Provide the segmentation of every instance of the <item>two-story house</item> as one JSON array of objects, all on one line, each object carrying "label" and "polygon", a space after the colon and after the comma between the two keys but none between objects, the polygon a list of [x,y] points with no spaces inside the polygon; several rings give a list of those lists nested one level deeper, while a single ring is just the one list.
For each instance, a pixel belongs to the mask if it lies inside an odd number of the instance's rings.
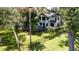
[{"label": "two-story house", "polygon": [[49,12],[51,13],[46,13],[39,16],[38,19],[39,17],[38,27],[43,28],[55,28],[59,26],[60,24],[61,19],[60,15],[53,12]]}]

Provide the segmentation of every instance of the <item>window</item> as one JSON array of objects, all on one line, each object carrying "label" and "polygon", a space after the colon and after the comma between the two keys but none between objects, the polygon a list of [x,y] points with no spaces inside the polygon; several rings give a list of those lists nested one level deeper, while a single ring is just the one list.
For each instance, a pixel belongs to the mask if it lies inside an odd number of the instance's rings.
[{"label": "window", "polygon": [[45,17],[42,17],[43,20],[45,20]]},{"label": "window", "polygon": [[57,20],[56,16],[55,18],[55,22]]},{"label": "window", "polygon": [[41,19],[41,17],[38,18]]},{"label": "window", "polygon": [[43,28],[45,28],[45,23],[43,23]]},{"label": "window", "polygon": [[48,26],[48,23],[45,25]]},{"label": "window", "polygon": [[50,26],[54,27],[54,23],[50,23]]},{"label": "window", "polygon": [[41,21],[40,24],[41,25],[42,25]]},{"label": "window", "polygon": [[49,18],[50,17],[47,17],[47,21]]}]

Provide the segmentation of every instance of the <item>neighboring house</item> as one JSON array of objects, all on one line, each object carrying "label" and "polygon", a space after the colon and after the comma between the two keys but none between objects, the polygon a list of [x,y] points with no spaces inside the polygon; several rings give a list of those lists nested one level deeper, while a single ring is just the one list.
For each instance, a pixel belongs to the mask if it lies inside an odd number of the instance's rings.
[{"label": "neighboring house", "polygon": [[39,21],[37,25],[40,29],[53,28],[53,29],[57,28],[60,24],[61,23],[61,19],[60,15],[53,12],[49,12],[51,13],[46,13],[41,15],[38,17]]}]

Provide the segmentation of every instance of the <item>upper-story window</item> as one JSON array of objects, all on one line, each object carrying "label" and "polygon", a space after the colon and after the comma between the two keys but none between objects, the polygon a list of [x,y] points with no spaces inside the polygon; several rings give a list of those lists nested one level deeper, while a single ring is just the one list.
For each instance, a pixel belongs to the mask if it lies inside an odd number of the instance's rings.
[{"label": "upper-story window", "polygon": [[42,17],[42,20],[45,20],[45,17]]},{"label": "upper-story window", "polygon": [[47,21],[49,18],[50,17],[47,17]]}]

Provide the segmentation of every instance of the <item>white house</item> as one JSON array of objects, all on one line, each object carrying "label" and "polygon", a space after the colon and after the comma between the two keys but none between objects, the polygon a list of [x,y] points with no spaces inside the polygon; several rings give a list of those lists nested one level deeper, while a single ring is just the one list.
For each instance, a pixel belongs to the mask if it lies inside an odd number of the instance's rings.
[{"label": "white house", "polygon": [[55,28],[59,26],[61,18],[60,18],[59,14],[53,13],[55,12],[49,12],[51,13],[46,13],[42,15],[39,16],[39,20],[40,19],[38,23],[38,26],[44,28]]}]

